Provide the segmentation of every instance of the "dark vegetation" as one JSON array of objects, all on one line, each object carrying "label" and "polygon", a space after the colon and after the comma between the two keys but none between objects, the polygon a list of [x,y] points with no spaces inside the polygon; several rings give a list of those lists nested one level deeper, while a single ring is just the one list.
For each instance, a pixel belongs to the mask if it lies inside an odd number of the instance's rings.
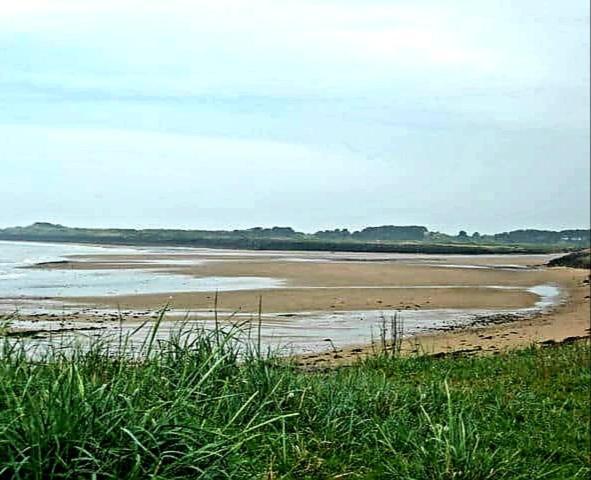
[{"label": "dark vegetation", "polygon": [[477,232],[471,235],[464,231],[455,236],[429,231],[423,226],[392,226],[370,227],[352,233],[345,229],[327,230],[309,234],[298,232],[289,227],[255,228],[244,230],[222,231],[158,229],[107,229],[73,228],[47,223],[37,223],[30,226],[0,229],[0,240],[46,241],[138,245],[167,245],[218,248],[234,248],[264,250],[305,250],[328,251],[420,253],[457,253],[474,254],[497,253],[544,253],[589,247],[589,230],[567,230],[560,232],[524,230],[493,235],[481,235]]},{"label": "dark vegetation", "polygon": [[557,231],[535,230],[519,230],[497,234],[494,235],[495,240],[499,242],[516,243],[539,243],[546,244],[569,243],[577,245],[588,246],[590,242],[590,230],[572,229],[570,230]]},{"label": "dark vegetation", "polygon": [[561,257],[553,259],[547,264],[550,266],[560,266],[567,267],[576,268],[591,269],[591,249],[586,249],[581,251],[573,252]]},{"label": "dark vegetation", "polygon": [[542,349],[533,348],[501,356],[448,358],[404,357],[380,354],[346,368],[314,373],[301,371],[292,362],[261,354],[257,346],[238,350],[236,330],[202,332],[191,340],[180,332],[168,342],[156,342],[150,334],[140,353],[126,350],[125,341],[118,354],[99,342],[89,348],[68,350],[51,349],[31,360],[23,353],[23,343],[5,340],[0,352],[0,478],[13,479],[337,479],[508,479],[517,480],[589,478],[589,391],[590,377],[588,344],[574,344]]}]

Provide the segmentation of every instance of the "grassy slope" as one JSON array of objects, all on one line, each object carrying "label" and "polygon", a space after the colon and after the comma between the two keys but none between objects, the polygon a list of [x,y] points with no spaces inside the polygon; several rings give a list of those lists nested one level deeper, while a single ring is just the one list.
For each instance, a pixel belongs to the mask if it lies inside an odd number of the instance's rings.
[{"label": "grassy slope", "polygon": [[532,349],[503,356],[453,359],[410,358],[404,359],[377,357],[349,368],[322,373],[304,373],[276,361],[251,358],[238,365],[235,351],[226,345],[218,346],[213,334],[207,334],[191,347],[172,344],[144,363],[106,357],[100,346],[67,361],[56,352],[37,364],[25,361],[18,353],[4,351],[0,367],[0,478],[44,479],[61,478],[171,478],[248,478],[485,479],[550,479],[589,478],[589,345],[573,345],[541,350]]}]

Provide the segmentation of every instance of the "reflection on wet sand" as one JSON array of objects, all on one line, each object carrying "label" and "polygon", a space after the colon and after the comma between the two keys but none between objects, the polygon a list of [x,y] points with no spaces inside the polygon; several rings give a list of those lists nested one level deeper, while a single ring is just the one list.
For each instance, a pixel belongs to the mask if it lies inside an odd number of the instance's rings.
[{"label": "reflection on wet sand", "polygon": [[[6,312],[19,310],[19,318],[12,321],[10,329],[13,336],[26,336],[30,343],[40,345],[77,339],[121,337],[135,331],[132,341],[141,343],[149,326],[135,330],[142,321],[152,319],[164,304],[169,304],[169,311],[157,334],[157,339],[166,339],[183,322],[210,326],[215,310],[226,323],[256,319],[259,299],[264,298],[261,317],[261,340],[265,345],[297,352],[316,351],[335,345],[343,346],[370,342],[385,317],[401,311],[406,335],[460,328],[495,318],[516,319],[556,306],[562,298],[559,278],[540,267],[550,256],[441,256],[394,254],[366,254],[303,252],[264,252],[222,251],[206,249],[107,248],[64,245],[52,246],[54,258],[48,258],[43,245],[13,245],[13,252],[25,249],[28,261],[4,262],[0,286],[0,309]],[[34,266],[30,260],[42,257],[45,264]]]},{"label": "reflection on wet sand", "polygon": [[[348,311],[284,313],[261,314],[256,316],[251,313],[229,312],[218,312],[218,321],[223,325],[243,323],[246,328],[251,328],[260,320],[261,342],[265,348],[281,349],[285,353],[302,353],[319,351],[335,345],[341,347],[357,343],[368,343],[378,338],[380,325],[396,312],[386,310],[368,310],[364,311]],[[146,319],[158,317],[156,312],[139,311],[85,310],[59,314],[55,313],[31,314],[30,319],[14,322],[12,333],[29,337],[31,344],[40,347],[53,343],[68,345],[73,341],[84,342],[97,337],[118,343],[121,337],[129,337],[127,345],[138,348],[144,343],[150,331],[150,324],[140,327]],[[512,310],[458,309],[408,310],[401,314],[405,337],[427,332],[451,330],[484,322],[495,317],[506,321],[524,317],[552,307],[560,301],[560,290],[554,285],[541,285],[528,289],[540,298],[533,307]],[[182,327],[190,331],[195,327],[213,328],[215,324],[211,310],[188,312],[170,309],[157,329],[156,339],[165,340]],[[88,321],[75,321],[82,316]]]}]

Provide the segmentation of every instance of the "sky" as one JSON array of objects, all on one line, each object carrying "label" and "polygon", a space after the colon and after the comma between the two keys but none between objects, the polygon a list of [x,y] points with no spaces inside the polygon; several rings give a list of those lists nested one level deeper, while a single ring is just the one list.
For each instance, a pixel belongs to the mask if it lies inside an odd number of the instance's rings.
[{"label": "sky", "polygon": [[0,0],[0,227],[46,221],[75,226],[226,229],[281,225],[307,231],[329,228],[416,224],[455,234],[459,229],[489,233],[521,228],[588,228],[590,220],[589,3],[579,0],[319,0]]}]

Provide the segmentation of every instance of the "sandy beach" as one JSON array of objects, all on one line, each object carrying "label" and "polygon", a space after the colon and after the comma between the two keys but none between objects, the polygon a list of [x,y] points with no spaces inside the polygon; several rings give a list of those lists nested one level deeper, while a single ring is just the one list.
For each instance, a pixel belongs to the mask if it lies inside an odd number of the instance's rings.
[{"label": "sandy beach", "polygon": [[[537,268],[548,260],[549,256],[489,257],[413,257],[389,258],[378,255],[327,255],[300,253],[278,256],[265,253],[245,255],[239,252],[233,255],[223,253],[219,255],[185,255],[149,257],[144,255],[128,256],[81,257],[78,262],[53,265],[47,268],[72,268],[92,270],[101,268],[126,269],[150,268],[157,272],[181,274],[196,277],[261,277],[279,279],[284,282],[283,288],[248,290],[221,292],[218,297],[218,308],[231,311],[257,312],[259,297],[263,298],[265,312],[299,312],[336,309],[343,310],[401,309],[410,308],[523,308],[535,304],[536,296],[522,290],[496,289],[488,287],[526,287],[564,281],[563,276],[554,271]],[[177,309],[201,309],[212,308],[214,295],[210,292],[163,292],[157,294],[70,298],[76,303],[126,309],[156,309],[167,303]],[[205,262],[197,265],[174,265],[180,260]],[[502,268],[509,263],[511,268]]]},{"label": "sandy beach", "polygon": [[[316,331],[319,337],[332,336],[328,318],[336,328],[350,329],[339,338],[338,351],[316,352],[301,358],[304,364],[342,363],[373,352],[367,336],[358,336],[362,329],[355,318],[363,319],[364,315],[390,314],[396,311],[404,317],[418,318],[417,325],[421,326],[421,311],[431,318],[455,312],[473,312],[490,319],[473,324],[439,326],[426,333],[415,334],[403,344],[405,353],[425,352],[434,354],[457,351],[492,352],[547,341],[561,341],[566,338],[589,335],[589,288],[587,271],[567,268],[549,268],[545,266],[552,255],[433,256],[299,252],[258,252],[178,249],[174,250],[116,254],[108,251],[99,255],[73,255],[64,260],[35,266],[36,270],[70,272],[127,272],[131,277],[149,272],[155,278],[170,276],[191,279],[267,279],[275,286],[268,288],[247,288],[224,291],[181,291],[49,298],[69,313],[68,320],[75,327],[77,322],[112,322],[117,316],[113,312],[122,312],[123,321],[133,324],[166,305],[174,312],[195,312],[205,319],[213,317],[214,308],[222,315],[256,316],[262,301],[263,322],[270,329],[278,324],[282,329],[282,341],[289,343],[299,337],[303,328],[308,335]],[[536,288],[552,287],[559,292],[557,303],[544,310],[534,308],[541,300]]]},{"label": "sandy beach", "polygon": [[[562,303],[549,311],[532,315],[527,318],[510,321],[429,334],[422,334],[403,340],[400,351],[404,355],[418,355],[423,354],[436,355],[460,354],[465,355],[496,354],[512,350],[534,346],[550,346],[565,342],[587,340],[591,337],[591,319],[589,271],[566,268],[559,268],[546,272],[565,289],[566,295]],[[328,353],[305,355],[298,358],[300,364],[309,367],[335,366],[349,364],[359,358],[374,354],[377,347],[370,345],[358,345]]]}]

